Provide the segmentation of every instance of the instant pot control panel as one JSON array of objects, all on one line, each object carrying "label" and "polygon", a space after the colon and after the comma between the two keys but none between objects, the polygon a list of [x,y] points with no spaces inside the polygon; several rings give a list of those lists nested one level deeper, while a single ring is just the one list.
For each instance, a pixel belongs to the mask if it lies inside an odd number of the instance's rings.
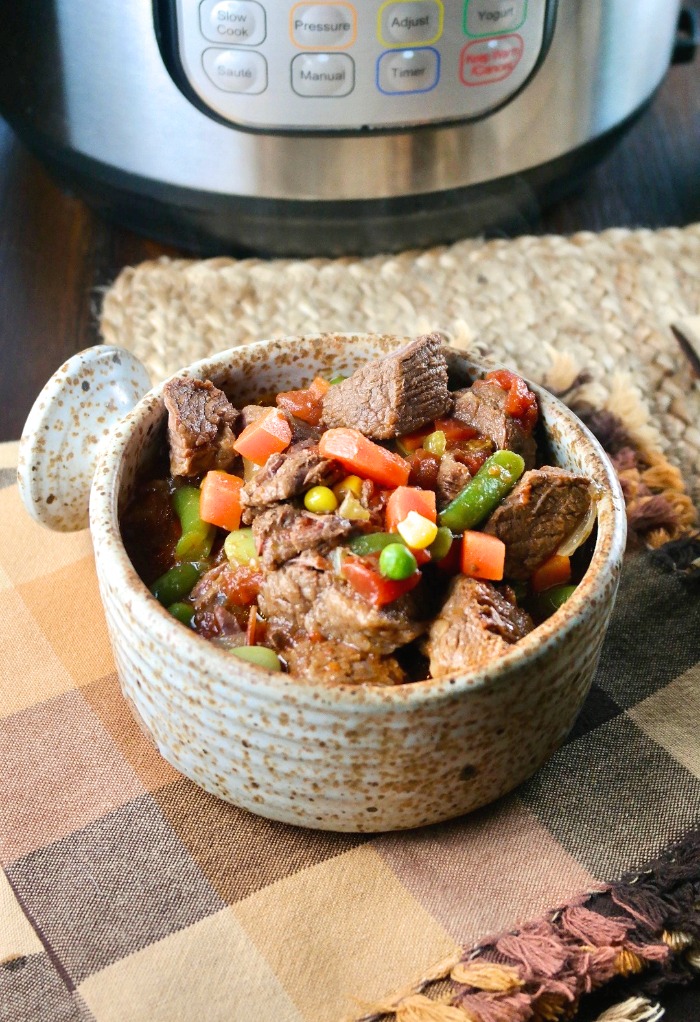
[{"label": "instant pot control panel", "polygon": [[198,106],[239,127],[269,131],[321,131],[395,128],[478,118],[500,107],[522,87],[536,67],[550,39],[556,0],[336,0],[332,3],[290,2],[286,0],[170,0],[168,11],[172,56],[184,89],[195,94]]}]

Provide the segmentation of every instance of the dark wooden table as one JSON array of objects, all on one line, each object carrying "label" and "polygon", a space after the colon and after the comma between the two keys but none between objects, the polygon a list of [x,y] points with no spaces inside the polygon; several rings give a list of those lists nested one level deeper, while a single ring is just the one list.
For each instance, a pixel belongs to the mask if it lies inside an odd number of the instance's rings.
[{"label": "dark wooden table", "polygon": [[[48,377],[71,354],[98,341],[97,318],[100,291],[113,280],[121,268],[164,253],[181,254],[103,221],[80,201],[61,192],[0,119],[0,440],[17,439],[31,404]],[[652,104],[616,148],[591,175],[578,193],[543,213],[539,229],[543,232],[567,233],[611,227],[683,225],[700,219],[700,77],[695,64],[673,66]]]}]

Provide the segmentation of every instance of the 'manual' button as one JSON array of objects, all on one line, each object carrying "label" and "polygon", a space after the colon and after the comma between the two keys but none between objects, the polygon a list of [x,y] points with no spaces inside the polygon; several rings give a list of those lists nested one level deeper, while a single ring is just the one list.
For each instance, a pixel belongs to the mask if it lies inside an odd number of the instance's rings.
[{"label": "'manual' button", "polygon": [[264,41],[266,33],[266,22],[264,8],[254,0],[204,0],[200,5],[200,26],[203,35],[208,39],[222,44],[256,46]]},{"label": "'manual' button", "polygon": [[442,0],[404,0],[400,2],[390,0],[379,9],[379,34],[381,42],[388,46],[404,46],[414,44],[435,42],[442,35],[443,19],[443,7]]},{"label": "'manual' button", "polygon": [[291,67],[292,86],[296,94],[307,97],[340,97],[349,94],[354,86],[354,62],[348,55],[335,53],[303,53],[293,59]]},{"label": "'manual' button", "polygon": [[292,39],[295,44],[306,49],[342,49],[352,45],[355,39],[356,29],[356,13],[354,7],[348,3],[341,2],[334,4],[320,4],[298,3],[292,8],[290,18],[290,27]]},{"label": "'manual' button", "polygon": [[256,52],[239,50],[210,48],[203,52],[203,65],[207,74],[217,87],[228,92],[250,94],[259,94],[267,89],[267,64],[264,57]]},{"label": "'manual' button", "polygon": [[440,61],[438,52],[432,48],[418,48],[416,49],[386,52],[379,57],[377,68],[377,86],[383,93],[404,93],[425,92],[435,87],[439,79]]}]

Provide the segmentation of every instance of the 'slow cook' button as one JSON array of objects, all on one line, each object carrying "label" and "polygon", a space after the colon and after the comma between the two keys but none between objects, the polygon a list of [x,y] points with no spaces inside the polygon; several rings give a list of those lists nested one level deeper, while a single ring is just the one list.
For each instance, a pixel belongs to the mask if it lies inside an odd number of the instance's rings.
[{"label": "'slow cook' button", "polygon": [[229,49],[225,50],[210,48],[203,53],[203,66],[210,79],[222,90],[234,93],[257,94],[262,93],[267,87],[267,64],[263,56],[256,52]]},{"label": "'slow cook' button", "polygon": [[335,4],[320,4],[298,3],[291,9],[291,36],[295,44],[306,49],[343,49],[354,43],[356,32],[356,13],[354,7],[348,3],[340,2]]},{"label": "'slow cook' button", "polygon": [[404,0],[404,2],[396,2],[390,0],[380,8],[379,21],[380,40],[385,45],[405,45],[434,42],[442,35],[443,16],[443,5],[441,0]]},{"label": "'slow cook' button", "polygon": [[292,86],[296,94],[307,97],[341,97],[350,93],[354,86],[354,62],[348,55],[335,53],[304,53],[297,56],[292,60],[291,71]]},{"label": "'slow cook' button", "polygon": [[254,0],[203,0],[200,6],[200,25],[202,33],[207,39],[223,44],[256,46],[264,41],[266,33],[266,22],[264,8]]},{"label": "'slow cook' button", "polygon": [[435,49],[428,47],[397,51],[388,51],[379,57],[377,72],[377,85],[381,92],[388,93],[403,93],[424,92],[434,88],[439,79],[440,61],[439,54]]}]

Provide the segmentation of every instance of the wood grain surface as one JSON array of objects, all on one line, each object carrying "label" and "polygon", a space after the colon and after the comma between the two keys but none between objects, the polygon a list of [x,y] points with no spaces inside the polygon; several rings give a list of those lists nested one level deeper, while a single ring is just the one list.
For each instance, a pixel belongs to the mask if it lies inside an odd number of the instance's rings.
[{"label": "wood grain surface", "polygon": [[[23,147],[6,123],[0,120],[0,440],[17,439],[30,406],[49,375],[71,354],[98,341],[97,316],[101,291],[112,281],[122,267],[164,254],[182,254],[101,220],[83,202],[60,191],[39,164]],[[599,230],[613,226],[654,228],[700,221],[700,56],[695,64],[672,66],[654,101],[610,155],[590,175],[577,193],[542,213],[539,232],[571,233],[580,230]]]}]

